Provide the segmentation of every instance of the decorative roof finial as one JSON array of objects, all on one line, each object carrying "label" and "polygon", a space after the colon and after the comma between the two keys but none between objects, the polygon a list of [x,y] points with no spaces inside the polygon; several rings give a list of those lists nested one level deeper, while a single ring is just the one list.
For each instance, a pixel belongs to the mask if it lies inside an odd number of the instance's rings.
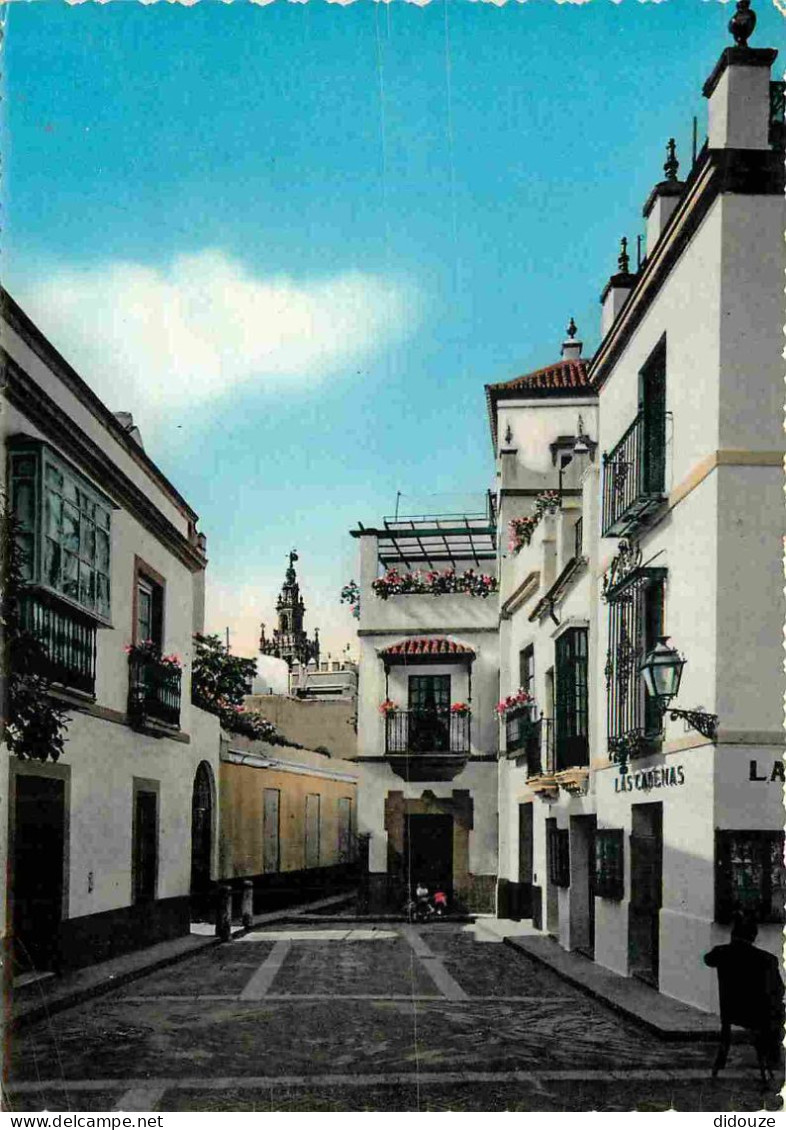
[{"label": "decorative roof finial", "polygon": [[624,274],[629,274],[629,256],[627,250],[628,241],[626,237],[623,236],[620,245],[620,253],[618,259],[618,265],[619,273]]},{"label": "decorative roof finial", "polygon": [[675,138],[670,138],[667,144],[667,158],[663,167],[667,182],[676,182],[678,178],[679,162],[676,155],[676,147]]},{"label": "decorative roof finial", "polygon": [[571,340],[575,338],[577,332],[577,328],[574,320],[572,316],[571,316],[567,330],[567,335]]},{"label": "decorative roof finial", "polygon": [[738,47],[746,48],[748,40],[756,25],[757,19],[756,14],[750,7],[751,0],[737,0],[736,10],[729,23],[728,27]]}]

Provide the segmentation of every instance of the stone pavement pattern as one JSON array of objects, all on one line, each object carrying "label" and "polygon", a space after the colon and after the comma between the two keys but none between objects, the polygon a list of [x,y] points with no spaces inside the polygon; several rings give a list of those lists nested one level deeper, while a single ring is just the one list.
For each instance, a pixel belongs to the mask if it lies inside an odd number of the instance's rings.
[{"label": "stone pavement pattern", "polygon": [[356,929],[315,925],[262,929],[128,984],[113,993],[48,1018],[18,1033],[13,1040],[5,1109],[93,1111],[120,1110],[666,1110],[755,1110],[779,1105],[777,1095],[760,1093],[751,1047],[735,1044],[726,1077],[716,1084],[708,1078],[715,1047],[700,1043],[664,1043],[619,1017],[542,966],[475,927],[448,924],[414,927],[385,923]]}]

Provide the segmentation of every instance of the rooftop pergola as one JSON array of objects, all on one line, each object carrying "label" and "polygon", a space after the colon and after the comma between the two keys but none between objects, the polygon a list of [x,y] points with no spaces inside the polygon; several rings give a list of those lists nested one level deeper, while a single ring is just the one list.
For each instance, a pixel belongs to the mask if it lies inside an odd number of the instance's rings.
[{"label": "rooftop pergola", "polygon": [[357,530],[351,531],[353,537],[376,536],[378,540],[378,560],[385,569],[395,566],[410,568],[417,566],[449,567],[461,562],[473,562],[479,568],[486,562],[497,561],[496,524],[492,500],[490,495],[487,513],[384,517],[381,527],[366,528],[359,522]]}]

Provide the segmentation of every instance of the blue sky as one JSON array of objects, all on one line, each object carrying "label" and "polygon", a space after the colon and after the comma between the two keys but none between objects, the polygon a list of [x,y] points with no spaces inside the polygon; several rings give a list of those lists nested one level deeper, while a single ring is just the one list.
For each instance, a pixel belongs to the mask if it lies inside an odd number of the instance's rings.
[{"label": "blue sky", "polygon": [[[224,4],[63,3],[41,0],[9,6],[5,60],[4,263],[6,285],[111,408],[132,410],[151,454],[200,514],[210,551],[209,616],[214,629],[229,625],[237,650],[252,651],[260,618],[270,623],[288,549],[297,546],[310,627],[319,624],[330,647],[339,650],[355,630],[337,592],[358,569],[349,527],[392,513],[400,490],[402,513],[477,508],[494,472],[482,386],[553,361],[572,314],[589,353],[598,343],[599,293],[615,266],[619,236],[642,232],[641,206],[662,170],[666,140],[675,135],[684,173],[689,165],[692,115],[698,114],[701,142],[707,112],[700,88],[724,46],[733,5],[707,0],[487,3],[435,0],[423,7],[403,2]],[[783,18],[768,0],[759,0],[753,45],[780,46]]]}]

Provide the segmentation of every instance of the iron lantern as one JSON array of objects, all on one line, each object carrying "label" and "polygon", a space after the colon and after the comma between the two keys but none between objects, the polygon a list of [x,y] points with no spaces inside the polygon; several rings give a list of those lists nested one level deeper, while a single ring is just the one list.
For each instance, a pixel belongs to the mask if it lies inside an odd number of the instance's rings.
[{"label": "iron lantern", "polygon": [[685,659],[676,649],[668,645],[669,636],[662,636],[641,663],[640,669],[648,694],[657,700],[663,709],[678,695]]}]

